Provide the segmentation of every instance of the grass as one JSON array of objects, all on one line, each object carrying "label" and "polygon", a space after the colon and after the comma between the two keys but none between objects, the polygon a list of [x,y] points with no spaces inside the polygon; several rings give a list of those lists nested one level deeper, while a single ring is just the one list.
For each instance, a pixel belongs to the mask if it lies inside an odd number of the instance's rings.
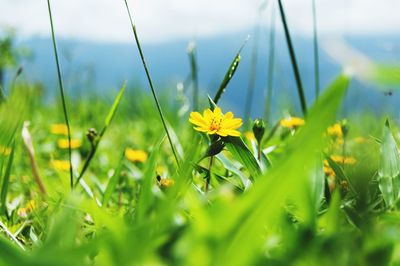
[{"label": "grass", "polygon": [[[77,100],[63,94],[61,71],[59,77],[63,109],[55,102],[45,102],[39,86],[20,80],[14,81],[0,108],[0,265],[400,265],[399,192],[400,161],[399,148],[399,126],[393,119],[356,113],[344,118],[338,115],[351,78],[341,74],[328,87],[321,91],[318,100],[308,106],[306,118],[287,117],[287,110],[277,110],[276,125],[259,123],[254,132],[241,130],[241,137],[201,133],[194,130],[188,120],[191,111],[182,112],[182,105],[190,101],[171,101],[176,98],[167,87],[162,94],[156,94],[128,5],[126,4],[136,44],[148,79],[151,95],[125,84],[119,91],[105,96],[85,95]],[[191,109],[201,111],[218,106],[228,113],[220,100],[238,68],[243,45],[234,56],[218,89],[210,96],[197,87],[197,59],[194,52],[189,54],[191,63],[190,73],[195,92],[179,96],[193,99]],[[269,78],[272,82],[274,46],[270,46]],[[81,170],[75,179],[75,188],[71,191],[71,167]],[[270,45],[275,43],[274,32],[270,32]],[[66,112],[66,101],[74,106]],[[53,30],[53,42],[57,61],[57,52]],[[42,194],[40,182],[47,191]],[[31,121],[29,129],[23,121]],[[274,100],[269,92],[268,103]],[[68,127],[68,118],[75,122]],[[292,60],[294,69],[298,67]]]}]

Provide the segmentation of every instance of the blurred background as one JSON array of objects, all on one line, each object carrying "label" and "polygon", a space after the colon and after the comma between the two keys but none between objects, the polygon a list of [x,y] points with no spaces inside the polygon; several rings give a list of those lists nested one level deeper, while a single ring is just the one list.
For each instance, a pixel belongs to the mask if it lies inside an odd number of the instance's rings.
[{"label": "blurred background", "polygon": [[[265,107],[265,98],[268,85],[273,87],[272,110],[284,107],[292,113],[299,113],[296,87],[280,16],[276,1],[236,0],[128,0],[130,5],[152,76],[159,90],[173,93],[184,85],[190,74],[190,65],[187,49],[190,43],[195,43],[201,96],[206,100],[206,94],[214,94],[236,52],[249,34],[250,38],[243,51],[241,63],[223,99],[223,104],[243,115],[248,88],[255,88],[251,108],[252,117],[263,115]],[[315,0],[319,59],[320,85],[322,89],[343,70],[351,66],[355,76],[345,102],[344,114],[362,109],[380,115],[389,111],[397,116],[396,107],[400,99],[395,91],[396,82],[384,86],[378,85],[364,76],[362,67],[371,63],[396,67],[400,58],[400,20],[398,16],[400,0]],[[129,80],[129,85],[148,89],[142,65],[138,56],[123,0],[52,0],[53,15],[67,94],[72,97],[79,97],[88,92],[105,93],[118,88],[124,80]],[[23,67],[22,78],[26,81],[43,83],[49,101],[57,94],[57,80],[46,1],[18,0],[0,0],[0,65],[5,91],[19,67]],[[315,72],[313,38],[313,11],[312,0],[284,0],[283,3],[309,105],[315,98]],[[271,83],[269,79],[269,65],[273,67]]]}]

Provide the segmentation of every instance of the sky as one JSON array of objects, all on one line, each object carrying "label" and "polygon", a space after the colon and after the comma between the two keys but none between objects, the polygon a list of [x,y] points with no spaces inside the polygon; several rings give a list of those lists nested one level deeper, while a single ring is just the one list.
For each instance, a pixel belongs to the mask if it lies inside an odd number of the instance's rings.
[{"label": "sky", "polygon": [[[269,24],[272,0],[127,0],[131,9],[141,38],[143,42],[154,43],[169,41],[177,39],[186,39],[199,38],[249,29],[261,18],[262,23]],[[132,40],[132,34],[123,0],[52,0],[53,17],[57,33],[61,37],[103,42],[127,42]],[[316,0],[319,32],[322,35],[363,35],[396,34],[400,33],[400,20],[398,14],[400,7],[400,0]],[[16,29],[19,35],[24,37],[39,36],[49,36],[50,32],[46,0],[0,0],[0,26],[10,26]],[[283,0],[291,30],[295,34],[304,34],[309,35],[312,31],[311,0]],[[264,1],[267,6],[258,17],[259,7]],[[281,28],[279,22],[277,28]]]}]

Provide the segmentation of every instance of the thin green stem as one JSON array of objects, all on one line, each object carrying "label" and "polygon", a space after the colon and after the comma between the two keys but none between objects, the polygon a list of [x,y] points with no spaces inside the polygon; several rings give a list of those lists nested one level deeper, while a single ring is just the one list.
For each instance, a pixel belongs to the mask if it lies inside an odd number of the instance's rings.
[{"label": "thin green stem", "polygon": [[295,53],[290,34],[286,19],[285,13],[281,0],[278,0],[279,8],[282,22],[284,29],[286,39],[292,65],[295,77],[301,108],[303,115],[306,115],[307,111],[306,101],[304,92],[302,84],[299,70],[296,58]]},{"label": "thin green stem", "polygon": [[275,5],[272,4],[271,7],[272,11],[271,12],[270,32],[269,37],[269,46],[268,65],[267,88],[267,94],[265,110],[265,120],[269,125],[272,119],[271,114],[272,110],[271,106],[272,102],[273,82],[274,75],[275,53],[275,24],[276,18]]},{"label": "thin green stem", "polygon": [[163,125],[165,131],[173,154],[176,162],[177,166],[180,167],[180,165],[176,150],[175,150],[164,116],[157,95],[155,91],[151,77],[147,66],[141,46],[136,29],[136,27],[133,21],[130,10],[128,5],[127,0],[124,0],[130,21],[135,40],[140,56],[148,81],[153,97]]},{"label": "thin green stem", "polygon": [[259,20],[255,27],[254,32],[254,40],[252,50],[252,54],[250,70],[248,83],[248,87],[245,105],[245,114],[244,118],[245,124],[249,124],[249,119],[251,115],[251,110],[253,99],[257,70],[258,53],[259,39],[259,29],[260,31]]},{"label": "thin green stem", "polygon": [[188,53],[190,62],[191,70],[191,79],[193,91],[193,110],[196,111],[198,110],[199,100],[198,101],[199,95],[198,75],[197,59],[196,58],[196,48],[194,42],[189,45]]},{"label": "thin green stem", "polygon": [[71,132],[69,122],[66,102],[64,93],[64,89],[62,76],[61,71],[58,54],[56,42],[55,34],[51,9],[50,0],[47,0],[48,10],[49,14],[53,45],[56,63],[57,70],[58,80],[60,91],[61,99],[63,110],[65,122],[67,127],[68,147],[68,152],[70,167],[69,166],[70,178],[70,183],[71,191],[73,188],[73,174],[72,161],[71,136]]},{"label": "thin green stem", "polygon": [[315,90],[316,100],[319,96],[320,90],[320,84],[319,65],[319,56],[318,43],[317,24],[316,5],[316,0],[312,0],[313,23],[313,37],[314,57],[314,63],[315,83]]},{"label": "thin green stem", "polygon": [[209,188],[209,186],[211,179],[211,173],[213,162],[214,156],[211,156],[209,162],[208,170],[208,174],[206,178],[205,188],[205,192],[208,192]]}]

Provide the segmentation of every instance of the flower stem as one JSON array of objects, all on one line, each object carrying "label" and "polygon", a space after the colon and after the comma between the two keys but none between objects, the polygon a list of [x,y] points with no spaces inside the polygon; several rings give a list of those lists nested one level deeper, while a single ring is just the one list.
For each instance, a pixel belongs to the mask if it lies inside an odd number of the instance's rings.
[{"label": "flower stem", "polygon": [[205,192],[208,192],[209,188],[209,184],[211,179],[211,171],[213,163],[214,156],[211,156],[210,159],[208,169],[208,174],[206,178],[205,188]]}]

